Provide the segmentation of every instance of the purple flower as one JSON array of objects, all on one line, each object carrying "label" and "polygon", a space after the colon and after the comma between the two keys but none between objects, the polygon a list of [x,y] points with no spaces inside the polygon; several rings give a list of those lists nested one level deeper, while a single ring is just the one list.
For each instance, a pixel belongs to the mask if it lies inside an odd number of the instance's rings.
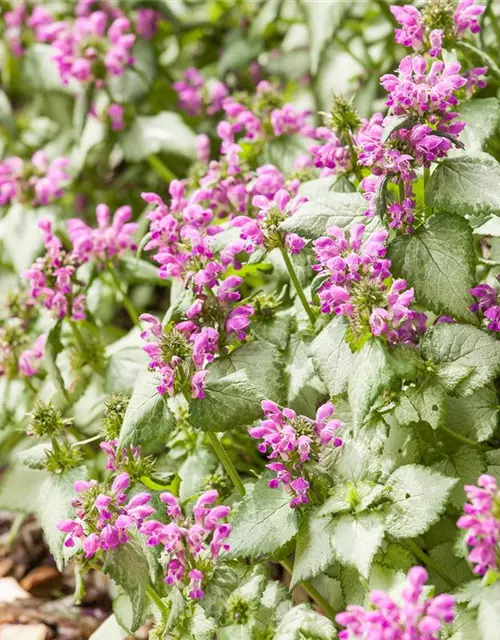
[{"label": "purple flower", "polygon": [[403,28],[395,30],[395,41],[407,47],[411,47],[416,51],[420,50],[423,46],[424,28],[420,11],[412,5],[398,6],[394,5],[390,7],[391,12],[396,20]]},{"label": "purple flower", "polygon": [[46,337],[44,334],[38,337],[30,348],[23,351],[19,357],[18,367],[19,369],[19,374],[23,377],[31,377],[37,375],[41,361],[44,357]]},{"label": "purple flower", "polygon": [[267,400],[262,402],[262,407],[265,417],[258,426],[250,428],[248,432],[251,437],[262,441],[258,446],[259,452],[267,454],[269,460],[280,460],[266,465],[268,469],[277,474],[269,483],[270,488],[278,488],[281,483],[292,495],[290,506],[294,508],[308,503],[309,483],[304,476],[304,465],[310,460],[317,460],[322,447],[332,445],[337,447],[342,445],[342,440],[335,433],[344,426],[341,421],[330,419],[336,409],[330,401],[318,409],[315,421],[303,416],[298,416],[292,409],[286,408],[282,409],[272,401]]},{"label": "purple flower", "polygon": [[495,571],[499,569],[498,561],[500,550],[500,520],[498,516],[500,504],[500,492],[496,479],[492,476],[484,474],[479,477],[478,486],[466,484],[465,489],[469,502],[464,505],[464,515],[457,522],[458,527],[467,531],[466,543],[472,548],[467,559],[474,565],[474,573],[482,576],[489,570]]},{"label": "purple flower", "polygon": [[389,595],[382,591],[371,591],[370,598],[372,608],[367,610],[357,605],[349,605],[346,611],[336,616],[336,621],[347,629],[339,631],[339,640],[370,640],[386,638],[393,640],[407,640],[411,639],[428,640],[437,640],[444,625],[453,622],[455,615],[455,597],[446,594],[442,594],[432,598],[427,598],[424,594],[424,587],[428,577],[426,570],[418,566],[410,569],[407,578],[406,585],[401,594],[401,604],[397,604]]},{"label": "purple flower", "polygon": [[96,215],[98,223],[98,228],[89,227],[85,222],[77,218],[70,219],[67,224],[68,234],[73,246],[73,253],[81,262],[85,262],[92,258],[103,264],[108,260],[123,253],[128,249],[135,250],[136,245],[132,237],[137,228],[137,224],[128,222],[133,214],[130,206],[123,206],[117,209],[113,216],[112,223],[110,219],[110,211],[106,204],[99,204],[96,208]]},{"label": "purple flower", "polygon": [[483,14],[486,9],[486,5],[476,4],[476,0],[460,0],[453,16],[458,35],[461,36],[468,28],[473,33],[477,33],[481,30],[478,21],[479,16]]},{"label": "purple flower", "polygon": [[162,545],[167,555],[166,562],[166,571],[164,580],[167,584],[186,589],[188,598],[201,599],[205,596],[202,587],[207,569],[215,564],[221,550],[229,550],[228,539],[232,526],[224,522],[230,512],[230,508],[222,505],[213,506],[218,499],[218,492],[213,490],[203,493],[198,499],[193,508],[193,519],[185,517],[176,497],[169,492],[161,493],[160,498],[167,506],[167,512],[172,521],[167,524],[153,520],[146,520],[140,528],[140,533],[146,537],[147,544],[154,546]]},{"label": "purple flower", "polygon": [[107,112],[110,119],[111,125],[111,129],[115,131],[123,129],[125,125],[124,118],[125,109],[121,105],[114,103],[108,107]]}]

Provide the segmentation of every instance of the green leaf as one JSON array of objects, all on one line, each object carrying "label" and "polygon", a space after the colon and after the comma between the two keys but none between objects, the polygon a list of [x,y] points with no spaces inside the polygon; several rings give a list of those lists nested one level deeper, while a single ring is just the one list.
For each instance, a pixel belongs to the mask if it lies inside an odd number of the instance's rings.
[{"label": "green leaf", "polygon": [[417,370],[419,356],[411,349],[403,347],[389,351],[380,341],[372,337],[363,345],[362,349],[354,354],[351,360],[348,382],[348,396],[352,414],[354,429],[358,430],[369,414],[382,392],[390,388],[392,381],[397,378],[404,379],[413,378]]},{"label": "green leaf", "polygon": [[127,393],[131,393],[140,374],[147,369],[148,358],[142,348],[143,342],[140,338],[139,332],[134,328],[130,333],[109,345],[106,349],[106,356],[107,362],[104,376],[105,384],[105,388],[108,393],[114,393],[118,392]]},{"label": "green leaf", "polygon": [[295,558],[291,583],[291,589],[302,581],[307,580],[320,574],[335,560],[332,535],[335,527],[331,517],[319,517],[317,510],[303,515],[304,519],[300,526],[296,541]]},{"label": "green leaf", "polygon": [[116,615],[111,615],[104,621],[94,633],[90,636],[89,640],[125,640],[128,636],[127,632],[120,626],[115,616]]},{"label": "green leaf", "polygon": [[420,465],[408,465],[399,468],[388,478],[387,485],[390,490],[392,503],[387,511],[385,526],[387,532],[396,538],[412,538],[425,532],[431,525],[437,521],[445,506],[451,491],[457,481]]},{"label": "green leaf", "polygon": [[375,512],[356,515],[343,514],[336,521],[332,541],[336,556],[340,563],[355,566],[364,577],[368,576],[373,559],[382,542],[384,534],[384,524],[382,516]]},{"label": "green leaf", "polygon": [[484,588],[478,610],[478,624],[482,640],[500,640],[500,581],[494,584]]},{"label": "green leaf", "polygon": [[45,463],[47,459],[47,455],[52,449],[52,445],[46,442],[35,445],[18,453],[16,458],[20,461],[28,468],[36,470],[43,470],[45,467]]},{"label": "green leaf", "polygon": [[430,178],[426,191],[426,195],[429,205],[436,208],[463,216],[467,215],[484,216],[500,214],[500,164],[491,156],[485,153],[474,155],[462,155],[456,158],[449,158],[440,162]]},{"label": "green leaf", "polygon": [[[453,540],[448,540],[433,547],[430,551],[429,555],[440,568],[453,580],[458,584],[462,584],[470,580],[473,576],[471,569],[466,560],[462,557],[458,557],[455,550],[456,544]],[[435,585],[438,592],[447,591],[451,587],[441,577],[431,570],[430,573],[430,582]]]},{"label": "green leaf", "polygon": [[289,341],[292,323],[292,316],[288,313],[284,314],[280,314],[268,319],[263,319],[259,318],[252,321],[251,330],[257,337],[274,345],[282,351],[286,349]]},{"label": "green leaf", "polygon": [[203,489],[203,480],[217,468],[217,459],[211,452],[203,448],[198,448],[194,453],[187,457],[178,471],[181,481],[179,496],[182,502],[183,502]]},{"label": "green leaf", "polygon": [[282,404],[285,398],[285,378],[284,371],[285,365],[283,357],[277,348],[267,342],[259,341],[254,341],[245,344],[231,352],[228,356],[217,359],[210,368],[209,378],[213,379],[241,371],[245,373],[253,386],[266,398]]},{"label": "green leaf", "polygon": [[437,382],[431,377],[416,381],[415,385],[407,388],[400,398],[400,404],[396,407],[395,416],[399,423],[403,425],[407,425],[416,422],[422,421],[426,422],[434,429],[438,428],[443,421],[445,413],[446,390]]},{"label": "green leaf", "polygon": [[3,127],[10,135],[14,135],[16,131],[16,125],[11,105],[8,97],[5,91],[0,90],[0,127]]},{"label": "green leaf", "polygon": [[113,100],[121,104],[125,104],[139,101],[150,91],[156,75],[157,70],[156,53],[150,42],[142,39],[138,39],[133,47],[132,54],[134,58],[134,63],[132,67],[126,67],[123,73],[117,76],[110,76],[108,80],[108,86]]},{"label": "green leaf", "polygon": [[133,614],[130,623],[131,627],[128,631],[134,632],[142,623],[146,604],[146,589],[149,579],[149,570],[147,560],[133,540],[129,540],[126,545],[121,545],[107,552],[103,568],[103,572],[111,577],[115,583],[121,587],[131,604]]},{"label": "green leaf", "polygon": [[120,435],[120,447],[143,445],[160,441],[166,442],[169,435],[176,425],[176,421],[165,400],[157,391],[158,379],[153,373],[144,370],[138,377],[124,417]]},{"label": "green leaf", "polygon": [[464,143],[468,152],[485,150],[489,142],[493,140],[500,129],[500,102],[496,97],[482,99],[466,100],[457,108],[461,118],[466,124],[464,131],[460,134],[460,138]]},{"label": "green leaf", "polygon": [[450,496],[450,503],[459,511],[461,511],[466,500],[464,485],[468,485],[475,484],[479,476],[486,471],[486,464],[483,453],[475,447],[469,446],[462,446],[448,454],[445,459],[432,465],[436,470],[446,475],[460,480],[453,489]]},{"label": "green leaf", "polygon": [[449,396],[446,401],[445,425],[454,431],[482,443],[492,437],[497,428],[499,407],[496,391],[492,385],[488,385],[476,391],[472,396],[462,398]]},{"label": "green leaf", "polygon": [[261,402],[266,396],[252,384],[244,370],[240,370],[221,377],[210,371],[206,379],[204,399],[193,399],[190,404],[190,416],[193,426],[205,431],[222,432],[250,425],[261,416]]},{"label": "green leaf", "polygon": [[[22,272],[29,268],[43,248],[43,237],[36,223],[45,216],[52,220],[57,216],[54,209],[47,207],[33,208],[17,203],[9,207],[5,215],[0,221],[0,235],[4,248],[3,261],[10,261],[18,272]],[[21,245],[23,250],[18,250]]]},{"label": "green leaf", "polygon": [[455,618],[450,627],[450,632],[451,634],[449,640],[481,640],[475,612],[465,608],[466,607],[457,607]]},{"label": "green leaf", "polygon": [[319,614],[307,604],[301,604],[291,609],[285,616],[274,634],[274,640],[302,640],[305,638],[313,640],[331,640],[336,637],[336,631],[332,621],[323,615]]},{"label": "green leaf", "polygon": [[326,394],[326,390],[322,382],[315,373],[313,366],[313,362],[310,356],[310,344],[302,339],[299,335],[295,334],[290,337],[290,343],[288,353],[288,389],[286,406],[292,408],[299,414],[314,417],[320,401]]},{"label": "green leaf", "polygon": [[297,233],[306,238],[318,238],[326,234],[327,227],[337,226],[343,229],[350,229],[354,224],[363,223],[367,226],[368,231],[373,231],[380,223],[376,217],[369,221],[364,214],[367,208],[366,200],[358,193],[341,193],[330,191],[328,193],[320,192],[318,196],[300,207],[295,213],[282,223],[281,227],[284,231]]},{"label": "green leaf", "polygon": [[188,159],[195,159],[195,136],[191,129],[186,125],[178,114],[171,112],[164,111],[152,116],[138,116],[130,128],[121,135],[121,145],[126,160],[132,162],[138,162],[154,154],[165,152]]},{"label": "green leaf", "polygon": [[313,179],[302,183],[299,187],[298,194],[306,197],[311,200],[316,198],[321,194],[326,195],[330,192],[349,193],[355,192],[355,188],[352,184],[346,177],[341,175],[342,176],[331,176]]},{"label": "green leaf", "polygon": [[403,128],[412,128],[414,121],[412,117],[405,114],[398,116],[389,116],[384,119],[384,124],[381,141],[384,145],[394,132],[395,132]]},{"label": "green leaf", "polygon": [[469,308],[473,300],[468,290],[476,284],[475,267],[475,252],[472,231],[467,221],[451,214],[435,214],[412,235],[399,236],[389,246],[389,257],[392,261],[394,275],[405,279],[415,290],[416,301],[435,313],[451,315],[457,320],[472,323],[477,323],[477,316],[471,312]]},{"label": "green leaf", "polygon": [[20,462],[15,462],[5,471],[0,484],[0,509],[8,511],[29,514],[35,513],[39,505],[40,485],[43,480],[48,475],[44,472],[36,471],[26,467]]},{"label": "green leaf", "polygon": [[306,21],[310,35],[310,45],[309,49],[310,57],[310,67],[311,73],[314,77],[318,72],[323,52],[327,44],[333,37],[337,29],[339,28],[348,9],[348,5],[342,2],[306,2],[302,1],[301,4],[306,17]]},{"label": "green leaf", "polygon": [[230,557],[256,557],[276,551],[293,538],[298,533],[297,516],[296,511],[290,507],[290,495],[280,488],[274,489],[268,486],[269,477],[265,476],[258,480],[251,491],[240,502],[232,523],[233,528],[229,540],[231,546]]},{"label": "green leaf", "polygon": [[469,395],[493,380],[500,370],[500,343],[492,337],[480,329],[475,327],[457,324],[441,324],[436,325],[425,334],[421,344],[421,349],[425,358],[437,364],[437,376],[441,382],[449,391],[453,391],[458,395]]},{"label": "green leaf", "polygon": [[347,390],[350,366],[351,362],[354,357],[346,341],[346,325],[344,319],[340,317],[335,317],[329,323],[319,334],[312,343],[311,348],[311,352],[314,365],[320,377],[324,382],[330,395],[334,396],[343,393]]},{"label": "green leaf", "polygon": [[193,638],[197,640],[213,640],[214,635],[218,628],[216,622],[211,618],[207,617],[203,608],[198,604],[196,604],[190,622],[190,632]]},{"label": "green leaf", "polygon": [[49,332],[47,336],[44,353],[44,361],[49,375],[56,388],[66,400],[68,394],[65,388],[63,377],[56,361],[59,354],[64,349],[61,340],[62,322],[60,319]]},{"label": "green leaf", "polygon": [[151,263],[139,258],[132,256],[123,256],[120,260],[120,271],[123,272],[125,278],[128,283],[150,283],[156,286],[170,286],[169,281],[158,277],[158,268]]},{"label": "green leaf", "polygon": [[83,466],[58,475],[51,474],[46,476],[41,485],[39,483],[40,499],[36,509],[44,533],[44,537],[58,569],[62,571],[66,557],[64,543],[66,534],[58,530],[56,526],[58,521],[74,518],[74,509],[70,502],[75,497],[74,486],[74,481],[86,479],[86,470]]}]

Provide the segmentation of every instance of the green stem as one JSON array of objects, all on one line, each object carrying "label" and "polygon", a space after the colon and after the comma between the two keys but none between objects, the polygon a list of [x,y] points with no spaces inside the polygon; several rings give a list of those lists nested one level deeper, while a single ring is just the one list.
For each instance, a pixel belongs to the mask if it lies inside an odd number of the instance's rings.
[{"label": "green stem", "polygon": [[423,179],[424,183],[424,202],[425,206],[427,206],[427,202],[426,191],[430,176],[430,168],[428,167],[424,167]]},{"label": "green stem", "polygon": [[7,549],[10,549],[15,542],[17,538],[26,515],[25,513],[17,513],[10,527],[5,540],[5,545]]},{"label": "green stem", "polygon": [[362,178],[361,172],[358,166],[358,156],[354,148],[352,139],[351,134],[347,135],[348,146],[350,151],[352,167],[358,181],[361,182]]},{"label": "green stem", "polygon": [[134,305],[127,295],[122,287],[122,285],[114,266],[111,261],[107,261],[106,264],[107,269],[111,276],[114,285],[117,292],[121,296],[123,304],[132,322],[137,326],[139,326],[139,315]]},{"label": "green stem", "polygon": [[[327,616],[333,621],[335,620],[336,613],[334,609],[315,587],[307,581],[301,581],[300,584],[313,601],[324,610]],[[293,564],[288,560],[284,560],[280,563],[286,571],[292,576],[293,572]]]},{"label": "green stem", "polygon": [[162,178],[166,181],[169,182],[176,179],[177,177],[170,168],[166,166],[162,160],[156,155],[149,155],[147,160],[152,169]]},{"label": "green stem", "polygon": [[472,446],[478,447],[482,447],[482,444],[473,440],[454,431],[441,424],[439,428],[452,437],[465,444]]},{"label": "green stem", "polygon": [[81,351],[86,352],[87,350],[86,344],[84,339],[75,321],[71,319],[69,319],[69,321],[73,334],[78,345]]},{"label": "green stem", "polygon": [[154,603],[162,615],[163,616],[167,617],[170,613],[169,609],[155,590],[149,583],[146,587],[146,592],[151,601]]},{"label": "green stem", "polygon": [[457,584],[454,579],[449,576],[442,568],[417,545],[414,540],[410,539],[406,539],[406,543],[412,553],[424,564],[431,570],[433,571],[446,582],[449,586],[453,588],[457,586]]},{"label": "green stem", "polygon": [[219,459],[232,481],[239,494],[243,497],[246,493],[245,488],[238,473],[233,464],[225,448],[218,438],[216,434],[212,432],[208,432],[208,437]]},{"label": "green stem", "polygon": [[316,317],[313,310],[308,302],[304,291],[288,254],[287,250],[282,241],[281,242],[280,250],[290,278],[295,288],[297,294],[307,314],[312,326],[314,327]]},{"label": "green stem", "polygon": [[500,23],[499,19],[495,14],[492,7],[494,2],[488,2],[486,8],[485,15],[489,17],[493,31],[494,31],[498,46],[500,47]]},{"label": "green stem", "polygon": [[400,180],[399,183],[399,195],[400,201],[402,204],[405,198],[404,184],[402,180]]}]

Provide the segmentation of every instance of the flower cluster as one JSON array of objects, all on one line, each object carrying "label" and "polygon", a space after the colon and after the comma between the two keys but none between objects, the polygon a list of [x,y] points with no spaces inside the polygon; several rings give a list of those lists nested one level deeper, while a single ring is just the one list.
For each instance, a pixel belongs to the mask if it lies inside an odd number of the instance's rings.
[{"label": "flower cluster", "polygon": [[214,81],[207,85],[201,73],[195,68],[192,67],[185,70],[183,80],[175,81],[172,86],[178,95],[180,108],[184,110],[191,115],[201,115],[204,110],[209,115],[213,115],[222,110],[223,100],[228,96],[228,89],[221,81]]},{"label": "flower cluster", "polygon": [[76,256],[63,249],[61,240],[53,234],[51,222],[47,219],[41,219],[38,224],[43,233],[46,253],[43,257],[37,259],[33,265],[23,274],[30,282],[30,296],[36,301],[42,302],[44,307],[50,310],[55,317],[60,318],[70,316],[75,320],[85,319],[85,296],[81,291],[81,284],[77,278],[76,272],[81,263]]},{"label": "flower cluster", "polygon": [[83,220],[76,218],[70,219],[67,224],[69,237],[73,245],[73,253],[80,262],[85,262],[92,258],[103,264],[107,261],[129,249],[133,250],[137,248],[132,237],[137,229],[137,224],[129,222],[132,215],[132,209],[128,206],[123,206],[116,210],[110,225],[110,208],[104,204],[99,204],[96,208],[96,215],[98,224],[98,228],[91,228]]},{"label": "flower cluster", "polygon": [[54,24],[54,19],[50,13],[41,5],[33,5],[22,0],[16,0],[11,3],[12,9],[4,13],[2,17],[5,24],[5,37],[12,54],[17,57],[21,56],[24,52],[24,48],[25,40],[29,39],[28,33],[31,33],[33,38],[38,42],[50,42],[55,35]]},{"label": "flower cluster", "polygon": [[436,57],[441,55],[443,40],[447,43],[448,47],[453,46],[458,39],[463,38],[467,31],[477,34],[480,30],[478,19],[484,12],[487,6],[480,4],[476,4],[476,0],[460,0],[457,6],[452,0],[429,0],[421,11],[412,5],[399,6],[395,5],[390,7],[392,13],[401,27],[395,30],[395,38],[398,43],[406,47],[411,47],[415,51],[426,49],[431,57]]},{"label": "flower cluster", "polygon": [[167,508],[167,513],[171,520],[168,524],[155,520],[148,520],[141,525],[139,531],[145,538],[150,546],[162,545],[167,555],[166,572],[164,580],[167,584],[187,589],[189,599],[200,599],[204,598],[203,584],[222,550],[229,550],[227,539],[231,531],[231,525],[224,522],[230,511],[229,507],[222,505],[215,505],[218,499],[218,491],[212,490],[204,493],[200,496],[193,507],[191,520],[185,516],[176,497],[168,492],[160,493],[160,498]]},{"label": "flower cluster", "polygon": [[372,591],[369,598],[373,609],[367,610],[357,605],[349,605],[346,611],[336,616],[336,621],[347,629],[339,632],[338,637],[342,640],[373,640],[377,638],[391,638],[391,640],[437,640],[444,625],[453,622],[455,615],[455,599],[452,595],[442,594],[429,599],[425,595],[425,584],[429,576],[424,568],[417,566],[409,570],[405,586],[401,594],[401,604],[397,604],[388,594],[382,591]]},{"label": "flower cluster", "polygon": [[123,15],[110,19],[104,11],[95,11],[78,17],[74,21],[61,23],[56,37],[52,43],[53,58],[57,65],[62,83],[67,85],[71,77],[83,83],[94,82],[98,86],[102,86],[107,75],[114,76],[121,75],[127,67],[135,63],[131,51],[137,36],[131,32],[131,21]]},{"label": "flower cluster", "polygon": [[475,312],[479,312],[488,320],[487,328],[492,331],[496,332],[500,332],[500,306],[498,303],[498,293],[493,287],[487,284],[480,284],[470,290],[471,295],[478,301],[471,306],[470,309]]},{"label": "flower cluster", "polygon": [[36,151],[32,157],[29,163],[18,157],[9,157],[0,164],[0,205],[11,204],[15,202],[28,203],[36,206],[48,204],[62,197],[63,193],[63,188],[69,179],[67,168],[69,164],[69,159],[65,157],[58,157],[50,162],[47,155],[44,151]]},{"label": "flower cluster", "polygon": [[474,565],[474,573],[482,576],[489,570],[495,571],[500,569],[500,489],[495,478],[485,474],[479,477],[478,486],[466,484],[465,489],[469,501],[464,507],[464,515],[457,521],[457,526],[467,532],[466,543],[472,548],[467,559]]},{"label": "flower cluster", "polygon": [[340,447],[344,441],[335,433],[345,425],[339,420],[331,419],[336,407],[330,402],[323,405],[317,410],[315,421],[303,416],[299,416],[290,408],[281,408],[272,401],[266,400],[261,403],[265,418],[258,426],[249,429],[249,436],[262,440],[257,449],[273,461],[265,466],[277,475],[269,483],[270,488],[278,488],[281,483],[292,495],[290,505],[293,509],[309,502],[309,492],[310,484],[305,463],[312,461],[317,461],[322,448],[329,445]]},{"label": "flower cluster", "polygon": [[130,538],[128,531],[132,528],[140,528],[147,517],[154,513],[154,509],[149,505],[152,496],[146,493],[139,493],[128,499],[126,492],[130,485],[130,477],[125,473],[121,473],[114,479],[110,490],[102,486],[95,480],[87,481],[82,480],[75,482],[74,489],[80,495],[72,500],[72,505],[76,511],[76,517],[58,522],[56,527],[66,534],[65,547],[74,547],[78,540],[87,558],[91,558],[100,550],[105,551],[126,543]]},{"label": "flower cluster", "polygon": [[313,267],[325,279],[318,290],[322,313],[333,313],[344,316],[348,319],[351,331],[355,339],[360,339],[369,331],[376,336],[385,335],[390,344],[401,343],[413,343],[418,335],[425,330],[425,316],[409,309],[414,297],[414,289],[407,289],[406,280],[395,280],[388,292],[384,281],[391,276],[390,270],[391,262],[385,258],[388,232],[384,230],[375,231],[363,242],[366,229],[361,223],[352,226],[348,239],[340,227],[331,227],[327,230],[328,235],[314,241],[314,251],[319,263]]}]

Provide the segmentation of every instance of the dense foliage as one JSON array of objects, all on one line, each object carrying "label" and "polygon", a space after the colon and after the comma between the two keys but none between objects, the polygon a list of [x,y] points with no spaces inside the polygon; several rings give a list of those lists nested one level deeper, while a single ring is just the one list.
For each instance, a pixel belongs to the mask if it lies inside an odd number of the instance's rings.
[{"label": "dense foliage", "polygon": [[[500,317],[497,276],[500,264],[500,14],[492,0],[428,0],[418,3],[287,0],[154,0],[21,2],[1,0],[0,227],[1,258],[0,400],[1,509],[37,514],[57,567],[74,566],[76,602],[81,601],[88,571],[102,571],[111,578],[114,614],[93,637],[118,639],[153,618],[152,639],[241,640],[416,639],[495,640],[500,637],[500,445],[499,433]],[[300,605],[289,591],[299,584],[308,596]]]}]

